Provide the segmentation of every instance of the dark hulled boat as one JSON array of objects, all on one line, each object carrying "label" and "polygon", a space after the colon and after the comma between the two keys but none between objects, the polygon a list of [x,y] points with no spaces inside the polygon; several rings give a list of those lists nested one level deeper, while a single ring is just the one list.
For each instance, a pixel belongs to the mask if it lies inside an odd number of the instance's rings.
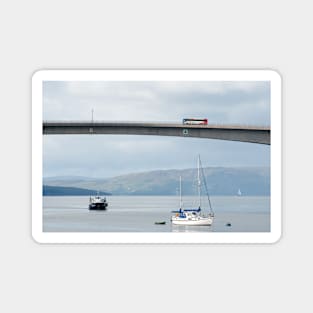
[{"label": "dark hulled boat", "polygon": [[108,205],[107,201],[105,197],[100,197],[98,193],[95,197],[91,197],[90,195],[89,204],[89,210],[106,210]]}]

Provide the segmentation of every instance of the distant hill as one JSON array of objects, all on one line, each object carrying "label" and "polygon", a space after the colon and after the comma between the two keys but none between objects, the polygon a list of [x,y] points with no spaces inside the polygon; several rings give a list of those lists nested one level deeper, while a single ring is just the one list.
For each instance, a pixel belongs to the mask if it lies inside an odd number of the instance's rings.
[{"label": "distant hill", "polygon": [[[55,186],[54,186],[43,185],[43,196],[73,196],[96,195],[98,191],[87,189],[73,187]],[[99,195],[110,195],[110,193],[103,192],[99,192]]]},{"label": "distant hill", "polygon": [[[44,178],[44,184],[51,186],[73,187],[94,190],[103,190],[114,195],[178,195],[179,176],[182,176],[182,187],[184,195],[196,195],[197,185],[196,179],[197,175],[197,169],[184,169],[182,170],[161,170],[130,174],[105,179],[85,177],[56,177]],[[236,195],[239,188],[243,196],[248,195],[270,195],[270,167],[244,167],[236,168],[216,167],[204,168],[204,173],[210,195]]]}]

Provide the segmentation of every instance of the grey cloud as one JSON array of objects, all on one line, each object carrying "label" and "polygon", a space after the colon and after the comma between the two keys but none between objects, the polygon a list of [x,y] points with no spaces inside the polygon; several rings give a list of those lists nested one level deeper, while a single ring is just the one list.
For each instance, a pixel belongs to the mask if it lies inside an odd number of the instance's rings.
[{"label": "grey cloud", "polygon": [[[238,123],[247,123],[244,119],[247,110],[254,111],[258,110],[255,106],[262,102],[269,106],[269,88],[268,83],[245,83],[241,82],[235,83],[197,82],[161,82],[88,82],[64,83],[46,82],[44,86],[45,90],[44,105],[44,119],[88,119],[91,115],[91,109],[94,109],[95,117],[100,120],[150,120],[179,121],[187,115],[203,117],[207,117],[214,122],[219,123],[229,122]],[[269,114],[258,115],[262,124],[269,123]],[[229,121],[233,115],[229,112],[240,113],[233,116],[242,116],[239,120]]]},{"label": "grey cloud", "polygon": [[[45,120],[86,120],[91,119],[91,109],[94,109],[95,120],[163,121],[173,121],[180,122],[183,117],[207,117],[211,123],[233,123],[270,125],[270,95],[269,82],[228,82],[224,83],[210,82],[78,82],[44,82],[44,88],[43,115]],[[165,137],[123,136],[45,136],[44,141],[44,176],[65,175],[74,175],[108,177],[133,172],[157,169],[194,167],[194,157],[200,153],[206,166],[270,165],[270,148],[260,145],[211,140]]]}]

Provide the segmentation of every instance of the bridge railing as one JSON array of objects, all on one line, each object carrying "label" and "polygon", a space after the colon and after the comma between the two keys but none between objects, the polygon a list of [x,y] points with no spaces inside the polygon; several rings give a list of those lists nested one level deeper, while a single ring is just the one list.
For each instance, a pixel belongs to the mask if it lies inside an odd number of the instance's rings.
[{"label": "bridge railing", "polygon": [[112,120],[43,120],[43,124],[56,124],[60,123],[73,124],[83,124],[92,123],[96,125],[99,124],[123,124],[128,125],[126,124],[132,125],[136,124],[141,125],[153,125],[176,126],[183,126],[190,127],[188,126],[200,127],[198,126],[204,127],[209,126],[207,127],[221,128],[225,127],[229,128],[233,127],[233,128],[258,129],[262,129],[266,130],[271,129],[269,125],[260,124],[256,124],[252,125],[253,124],[234,123],[230,124],[218,123],[209,123],[206,125],[202,125],[192,124],[194,125],[186,124],[181,123],[183,122],[173,121],[132,121],[118,120],[120,121]]}]

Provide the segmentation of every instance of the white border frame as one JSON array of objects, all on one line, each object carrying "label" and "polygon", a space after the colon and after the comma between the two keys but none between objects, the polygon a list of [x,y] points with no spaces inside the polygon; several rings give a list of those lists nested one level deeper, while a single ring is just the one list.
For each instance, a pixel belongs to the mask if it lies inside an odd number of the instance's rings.
[{"label": "white border frame", "polygon": [[[202,243],[273,243],[278,241],[281,236],[281,110],[281,77],[276,71],[270,70],[190,70],[186,69],[160,70],[155,69],[149,70],[113,70],[42,70],[35,72],[32,78],[32,235],[35,241],[39,243],[139,243],[170,243],[179,244]],[[55,81],[164,81],[269,81],[271,85],[271,231],[262,233],[254,232],[238,232],[216,233],[212,232],[204,233],[161,233],[155,232],[135,233],[123,232],[117,233],[113,232],[43,232],[42,185],[42,103],[43,96],[42,82],[47,80]]]}]

